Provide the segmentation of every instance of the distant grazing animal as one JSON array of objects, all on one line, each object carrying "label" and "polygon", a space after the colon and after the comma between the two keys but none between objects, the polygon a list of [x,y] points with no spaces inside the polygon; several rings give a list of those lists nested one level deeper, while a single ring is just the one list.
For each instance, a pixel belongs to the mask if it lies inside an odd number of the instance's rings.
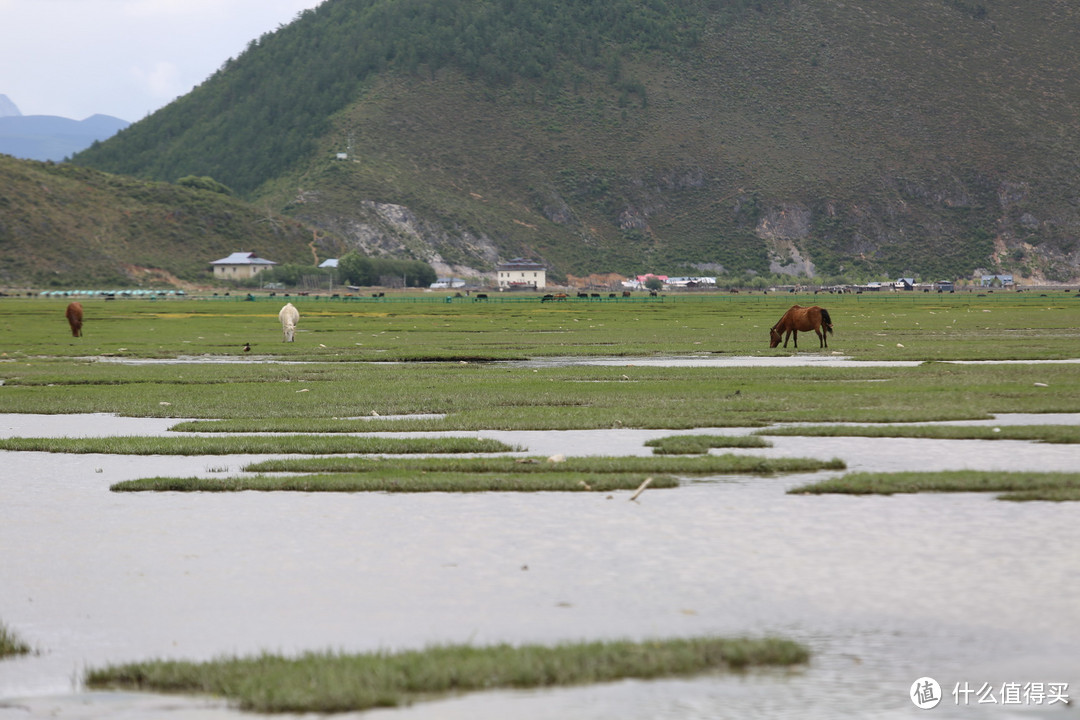
[{"label": "distant grazing animal", "polygon": [[785,349],[789,338],[794,334],[794,347],[797,348],[797,331],[808,331],[813,330],[819,338],[819,347],[828,348],[826,334],[833,332],[832,322],[827,310],[818,306],[804,307],[794,304],[770,330],[770,348],[775,348],[781,341],[782,335]]},{"label": "distant grazing animal", "polygon": [[72,302],[68,304],[65,314],[71,329],[73,337],[82,337],[83,313],[83,308],[80,302]]},{"label": "distant grazing animal", "polygon": [[288,303],[279,310],[279,319],[282,325],[284,342],[294,342],[294,337],[295,329],[299,319],[299,311],[290,303]]}]

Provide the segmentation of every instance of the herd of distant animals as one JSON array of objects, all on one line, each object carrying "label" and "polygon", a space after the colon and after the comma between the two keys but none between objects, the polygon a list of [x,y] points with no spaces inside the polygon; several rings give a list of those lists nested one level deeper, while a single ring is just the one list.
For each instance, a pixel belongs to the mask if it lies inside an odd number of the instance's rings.
[{"label": "herd of distant animals", "polygon": [[[794,347],[797,348],[797,336],[799,331],[807,332],[813,330],[819,338],[819,348],[827,348],[827,334],[833,333],[833,327],[830,315],[827,310],[818,306],[805,307],[794,304],[770,330],[770,348],[775,348],[783,339],[783,347],[787,347],[789,338],[794,338]],[[283,342],[293,342],[300,312],[290,303],[286,303],[278,313],[283,333]],[[64,312],[74,337],[82,337],[83,315],[83,308],[80,302],[70,302]],[[250,343],[245,343],[243,351],[250,352]]]}]

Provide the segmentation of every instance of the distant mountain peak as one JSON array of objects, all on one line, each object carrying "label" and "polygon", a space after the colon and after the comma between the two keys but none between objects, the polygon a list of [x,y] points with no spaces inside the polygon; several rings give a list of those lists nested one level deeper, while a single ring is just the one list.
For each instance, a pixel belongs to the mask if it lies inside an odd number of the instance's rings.
[{"label": "distant mountain peak", "polygon": [[0,94],[0,117],[21,116],[22,114],[17,105],[6,96],[6,94]]},{"label": "distant mountain peak", "polygon": [[111,116],[96,114],[80,121],[52,115],[23,115],[16,110],[15,114],[7,115],[0,114],[0,152],[24,159],[60,161],[90,146],[95,142],[107,139],[128,126],[128,122]]}]

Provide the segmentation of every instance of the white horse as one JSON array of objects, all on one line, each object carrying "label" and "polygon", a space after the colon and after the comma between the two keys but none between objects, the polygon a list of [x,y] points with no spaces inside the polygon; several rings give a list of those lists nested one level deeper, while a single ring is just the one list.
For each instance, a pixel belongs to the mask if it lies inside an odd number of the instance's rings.
[{"label": "white horse", "polygon": [[294,342],[294,337],[295,329],[299,319],[299,312],[291,303],[287,303],[279,312],[278,316],[282,326],[284,342]]}]

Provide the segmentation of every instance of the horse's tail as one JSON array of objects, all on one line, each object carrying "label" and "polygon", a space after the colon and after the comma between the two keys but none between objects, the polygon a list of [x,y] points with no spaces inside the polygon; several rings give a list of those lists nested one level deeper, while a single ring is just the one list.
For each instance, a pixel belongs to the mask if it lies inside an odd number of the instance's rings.
[{"label": "horse's tail", "polygon": [[821,312],[823,324],[828,333],[833,334],[833,328],[831,318],[827,310],[821,307]]}]

